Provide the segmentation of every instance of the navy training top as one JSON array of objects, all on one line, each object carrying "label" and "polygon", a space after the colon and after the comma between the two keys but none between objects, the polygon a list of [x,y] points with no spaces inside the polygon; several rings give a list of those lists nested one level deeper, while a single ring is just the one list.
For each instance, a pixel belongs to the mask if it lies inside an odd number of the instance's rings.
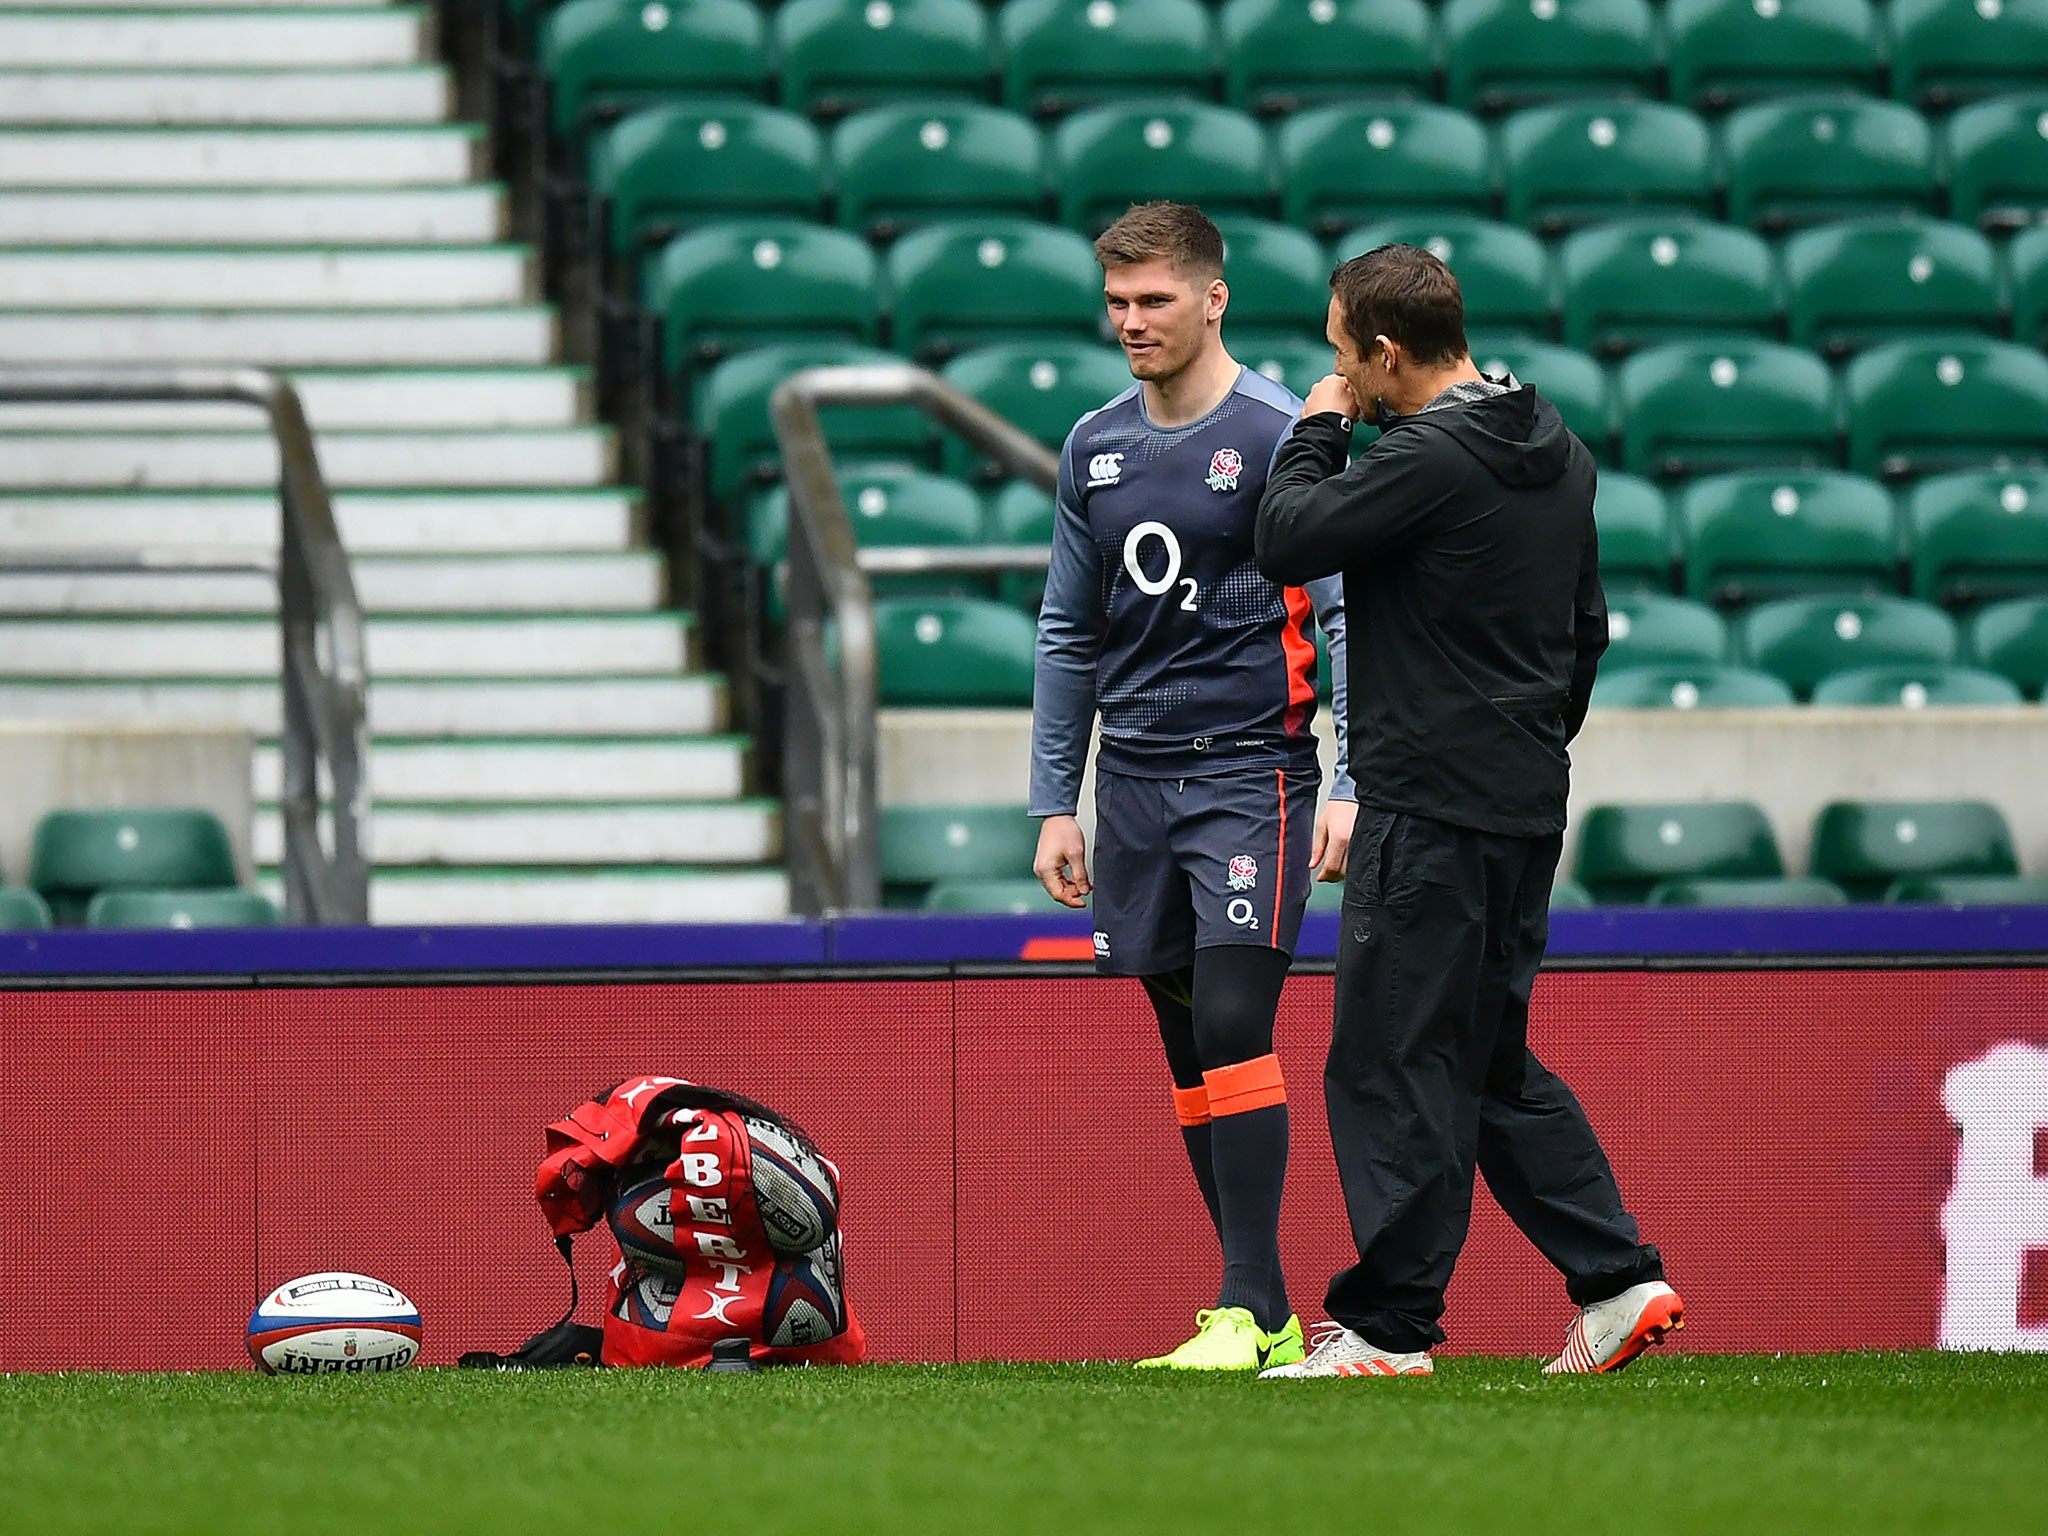
[{"label": "navy training top", "polygon": [[1303,403],[1287,389],[1246,367],[1215,409],[1188,425],[1164,430],[1148,420],[1138,384],[1077,422],[1061,453],[1052,550],[1036,645],[1030,811],[1035,817],[1076,812],[1093,715],[1100,710],[1100,767],[1140,777],[1195,778],[1219,769],[1272,764],[1296,773],[1314,769],[1315,659],[1310,614],[1329,637],[1339,744],[1334,799],[1354,798],[1342,736],[1346,671],[1341,577],[1285,588],[1258,572],[1252,535],[1268,472]]}]

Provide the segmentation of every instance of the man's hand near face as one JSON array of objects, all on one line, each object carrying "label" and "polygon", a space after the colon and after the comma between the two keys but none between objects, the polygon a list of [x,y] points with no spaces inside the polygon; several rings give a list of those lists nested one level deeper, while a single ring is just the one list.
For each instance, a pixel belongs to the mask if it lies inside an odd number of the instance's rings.
[{"label": "man's hand near face", "polygon": [[1356,422],[1362,414],[1359,404],[1349,384],[1340,375],[1331,374],[1318,381],[1309,392],[1302,411],[1304,417],[1331,412],[1339,414],[1349,421]]}]

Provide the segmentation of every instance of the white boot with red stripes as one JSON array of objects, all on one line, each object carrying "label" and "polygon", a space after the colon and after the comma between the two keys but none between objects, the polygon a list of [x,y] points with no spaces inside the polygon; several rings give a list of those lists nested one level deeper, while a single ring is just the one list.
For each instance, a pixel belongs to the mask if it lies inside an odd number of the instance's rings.
[{"label": "white boot with red stripes", "polygon": [[1668,1334],[1683,1327],[1684,1303],[1672,1287],[1660,1281],[1636,1285],[1615,1298],[1581,1308],[1568,1326],[1563,1351],[1543,1368],[1544,1374],[1613,1372],[1623,1368],[1649,1347],[1662,1343]]},{"label": "white boot with red stripes", "polygon": [[1431,1357],[1425,1352],[1400,1353],[1381,1349],[1350,1329],[1336,1322],[1323,1322],[1313,1332],[1310,1352],[1301,1361],[1260,1371],[1260,1379],[1373,1376],[1428,1376],[1434,1372]]}]

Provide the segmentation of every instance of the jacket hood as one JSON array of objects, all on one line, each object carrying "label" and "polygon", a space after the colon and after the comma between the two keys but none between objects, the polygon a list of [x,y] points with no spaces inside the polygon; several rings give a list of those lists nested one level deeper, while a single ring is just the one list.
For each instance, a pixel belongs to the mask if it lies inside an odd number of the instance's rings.
[{"label": "jacket hood", "polygon": [[1406,420],[1425,422],[1448,434],[1504,484],[1516,487],[1536,487],[1554,483],[1563,476],[1570,457],[1571,437],[1555,407],[1525,383],[1519,388],[1478,400],[1434,409]]}]

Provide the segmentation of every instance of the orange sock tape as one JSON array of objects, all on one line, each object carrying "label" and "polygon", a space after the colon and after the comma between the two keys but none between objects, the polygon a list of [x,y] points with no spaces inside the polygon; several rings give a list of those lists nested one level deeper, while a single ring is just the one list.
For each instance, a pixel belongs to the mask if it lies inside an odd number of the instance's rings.
[{"label": "orange sock tape", "polygon": [[1286,1103],[1286,1090],[1278,1055],[1269,1054],[1259,1058],[1207,1071],[1204,1078],[1211,1114],[1218,1117],[1247,1112]]},{"label": "orange sock tape", "polygon": [[1175,1087],[1172,1091],[1177,1118],[1183,1127],[1194,1127],[1208,1124],[1212,1118],[1209,1096],[1206,1088],[1201,1085],[1191,1088]]}]

